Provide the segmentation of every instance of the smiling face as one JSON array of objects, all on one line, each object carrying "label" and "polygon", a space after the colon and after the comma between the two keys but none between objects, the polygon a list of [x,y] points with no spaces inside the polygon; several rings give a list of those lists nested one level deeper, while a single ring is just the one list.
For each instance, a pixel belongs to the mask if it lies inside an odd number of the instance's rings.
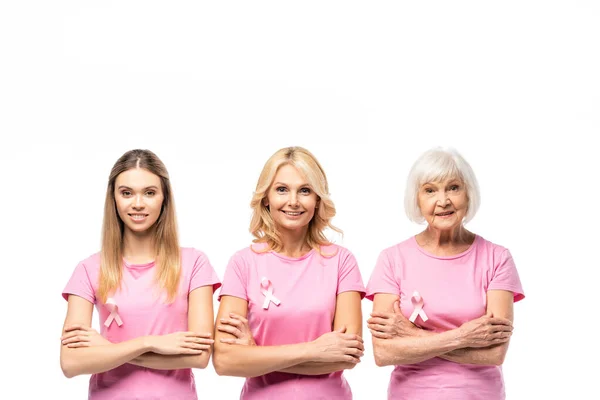
[{"label": "smiling face", "polygon": [[441,181],[431,182],[426,182],[419,188],[418,197],[418,205],[423,216],[431,228],[444,231],[451,230],[460,226],[467,212],[469,202],[466,189],[464,184],[459,178],[449,178]]},{"label": "smiling face", "polygon": [[148,232],[154,225],[160,216],[164,197],[161,187],[161,182],[160,177],[143,168],[134,168],[123,172],[117,176],[115,183],[115,190],[114,194],[117,211],[120,218],[124,224],[125,230],[137,234],[143,234]]},{"label": "smiling face", "polygon": [[276,225],[278,230],[283,231],[285,230],[292,231],[304,230],[306,232],[309,224],[313,217],[318,203],[318,196],[312,189],[300,172],[292,165],[286,164],[279,168],[276,174],[272,184],[267,193],[267,197],[263,201],[265,206],[268,206],[272,218]]}]

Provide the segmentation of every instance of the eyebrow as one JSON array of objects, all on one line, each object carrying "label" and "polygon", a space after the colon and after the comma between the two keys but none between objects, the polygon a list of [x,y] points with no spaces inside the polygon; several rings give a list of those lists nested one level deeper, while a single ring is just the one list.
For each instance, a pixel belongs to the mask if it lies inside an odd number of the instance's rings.
[{"label": "eyebrow", "polygon": [[[274,185],[272,186],[278,185],[289,186],[288,184],[280,182],[276,182],[272,184]],[[310,186],[308,183],[303,183],[299,185],[300,187],[307,186],[307,187]]]},{"label": "eyebrow", "polygon": [[[117,189],[121,190],[122,189],[133,189],[125,185],[120,185]],[[143,189],[145,190],[151,189],[158,190],[158,189],[159,188],[153,185],[145,188]]]}]

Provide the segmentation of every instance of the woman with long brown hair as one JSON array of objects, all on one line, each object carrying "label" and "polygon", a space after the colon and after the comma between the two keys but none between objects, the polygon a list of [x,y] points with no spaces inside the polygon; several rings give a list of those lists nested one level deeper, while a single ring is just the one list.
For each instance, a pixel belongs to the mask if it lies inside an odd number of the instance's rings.
[{"label": "woman with long brown hair", "polygon": [[[133,150],[125,153],[114,165],[109,178],[105,203],[101,251],[79,263],[62,294],[69,304],[63,330],[60,359],[63,372],[68,377],[91,373],[89,399],[125,399],[138,398],[169,399],[197,399],[192,368],[206,368],[211,353],[213,322],[213,292],[221,285],[206,256],[194,248],[179,248],[175,210],[169,176],[165,166],[155,154],[147,150]],[[91,328],[92,315],[95,304],[100,320],[101,333]]]}]

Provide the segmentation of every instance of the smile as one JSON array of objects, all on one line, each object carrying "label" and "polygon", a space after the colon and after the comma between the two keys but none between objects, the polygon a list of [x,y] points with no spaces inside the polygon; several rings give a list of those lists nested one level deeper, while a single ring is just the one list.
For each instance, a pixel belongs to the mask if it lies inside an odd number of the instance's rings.
[{"label": "smile", "polygon": [[148,215],[149,214],[127,214],[135,221],[143,221]]},{"label": "smile", "polygon": [[448,216],[449,216],[455,213],[453,212],[455,211],[446,211],[448,212],[436,213],[435,216],[443,217]]},{"label": "smile", "polygon": [[290,216],[299,216],[305,212],[298,212],[284,211],[282,210],[283,213]]}]

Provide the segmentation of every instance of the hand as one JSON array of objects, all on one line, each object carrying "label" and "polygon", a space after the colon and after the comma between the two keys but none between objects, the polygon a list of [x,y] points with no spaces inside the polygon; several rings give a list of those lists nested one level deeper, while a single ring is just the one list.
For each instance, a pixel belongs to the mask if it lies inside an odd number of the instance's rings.
[{"label": "hand", "polygon": [[110,344],[112,343],[99,334],[95,329],[79,324],[73,324],[65,327],[63,335],[61,339],[62,344],[70,348],[89,347]]},{"label": "hand", "polygon": [[461,336],[461,340],[466,347],[470,347],[479,348],[507,342],[512,334],[513,327],[511,321],[504,318],[494,317],[491,315],[485,315],[481,317],[464,323],[459,329]]},{"label": "hand", "polygon": [[234,313],[230,313],[230,318],[225,318],[219,319],[222,325],[218,325],[217,328],[220,332],[224,332],[229,333],[235,336],[235,338],[224,338],[220,339],[220,342],[224,343],[244,345],[255,346],[256,344],[250,330],[248,320],[240,315]]},{"label": "hand", "polygon": [[317,339],[311,342],[314,352],[314,361],[327,362],[347,362],[356,364],[360,362],[360,358],[364,353],[364,345],[363,340],[359,335],[346,333],[346,327],[342,327],[335,331],[324,334]]},{"label": "hand", "polygon": [[396,337],[401,337],[418,336],[422,329],[418,327],[408,320],[402,313],[399,304],[398,300],[393,303],[394,313],[378,312],[371,313],[371,317],[367,321],[368,325],[367,325],[373,336],[380,339],[390,339]]},{"label": "hand", "polygon": [[188,331],[186,332],[177,332],[165,335],[148,336],[148,338],[151,349],[152,352],[165,355],[179,355],[184,354],[199,355],[205,350],[209,350],[214,342],[211,338],[211,333],[200,333]]}]

